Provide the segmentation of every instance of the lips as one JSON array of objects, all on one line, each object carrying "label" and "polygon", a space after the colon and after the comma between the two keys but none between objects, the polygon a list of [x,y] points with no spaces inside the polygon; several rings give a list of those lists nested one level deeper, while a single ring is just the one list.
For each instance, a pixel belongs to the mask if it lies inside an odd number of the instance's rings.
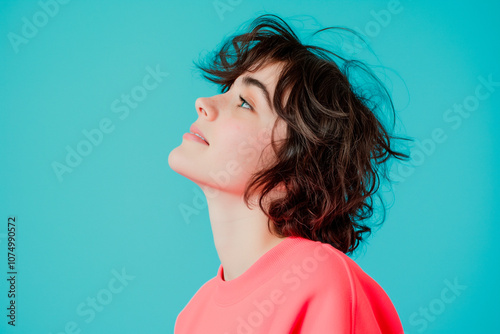
[{"label": "lips", "polygon": [[193,124],[190,128],[190,132],[196,135],[202,139],[209,145],[209,143],[206,139],[203,133]]}]

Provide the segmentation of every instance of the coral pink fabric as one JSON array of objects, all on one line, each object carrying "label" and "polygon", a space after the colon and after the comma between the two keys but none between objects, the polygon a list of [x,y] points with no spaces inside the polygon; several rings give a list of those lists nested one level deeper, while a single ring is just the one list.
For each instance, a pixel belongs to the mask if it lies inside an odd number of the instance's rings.
[{"label": "coral pink fabric", "polygon": [[208,281],[200,288],[177,316],[174,330],[174,334],[282,334],[367,333],[399,334],[404,332],[397,312],[386,292],[348,256],[328,244],[299,237],[288,237],[258,259],[247,271],[229,282],[224,280],[222,264],[220,265],[216,276]]}]

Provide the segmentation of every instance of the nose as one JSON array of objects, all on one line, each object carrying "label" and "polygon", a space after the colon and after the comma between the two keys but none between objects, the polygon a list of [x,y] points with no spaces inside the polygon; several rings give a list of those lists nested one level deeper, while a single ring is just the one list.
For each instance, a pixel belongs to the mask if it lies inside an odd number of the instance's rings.
[{"label": "nose", "polygon": [[216,111],[215,112],[215,107],[211,98],[199,97],[201,98],[196,99],[195,103],[195,107],[199,116],[200,117],[208,119],[206,120],[211,120],[215,117]]}]

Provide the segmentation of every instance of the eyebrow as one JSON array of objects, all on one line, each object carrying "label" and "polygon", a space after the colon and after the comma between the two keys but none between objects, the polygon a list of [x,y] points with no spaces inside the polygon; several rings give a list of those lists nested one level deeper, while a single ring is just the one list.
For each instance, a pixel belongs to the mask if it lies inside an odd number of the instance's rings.
[{"label": "eyebrow", "polygon": [[247,86],[255,86],[259,88],[263,93],[265,97],[267,103],[270,109],[273,110],[272,105],[270,98],[270,95],[264,84],[260,81],[252,77],[248,76],[244,76],[242,79],[242,83]]}]

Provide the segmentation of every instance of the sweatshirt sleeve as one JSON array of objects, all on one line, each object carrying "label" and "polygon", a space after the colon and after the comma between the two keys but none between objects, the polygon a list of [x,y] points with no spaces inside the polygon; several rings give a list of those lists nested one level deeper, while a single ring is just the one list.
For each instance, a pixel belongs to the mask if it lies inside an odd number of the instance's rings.
[{"label": "sweatshirt sleeve", "polygon": [[300,319],[297,319],[297,334],[337,333],[348,334],[353,333],[353,326],[355,303],[355,292],[353,288],[352,274],[343,260],[333,253],[325,265],[320,266],[313,276],[313,280],[311,280],[310,294]]},{"label": "sweatshirt sleeve", "polygon": [[383,334],[402,334],[403,330],[399,317],[391,301],[385,291],[352,260],[343,254],[332,251],[325,266],[319,266],[313,277],[309,288],[310,292],[301,316],[297,321],[296,334],[336,333],[349,334]]}]

